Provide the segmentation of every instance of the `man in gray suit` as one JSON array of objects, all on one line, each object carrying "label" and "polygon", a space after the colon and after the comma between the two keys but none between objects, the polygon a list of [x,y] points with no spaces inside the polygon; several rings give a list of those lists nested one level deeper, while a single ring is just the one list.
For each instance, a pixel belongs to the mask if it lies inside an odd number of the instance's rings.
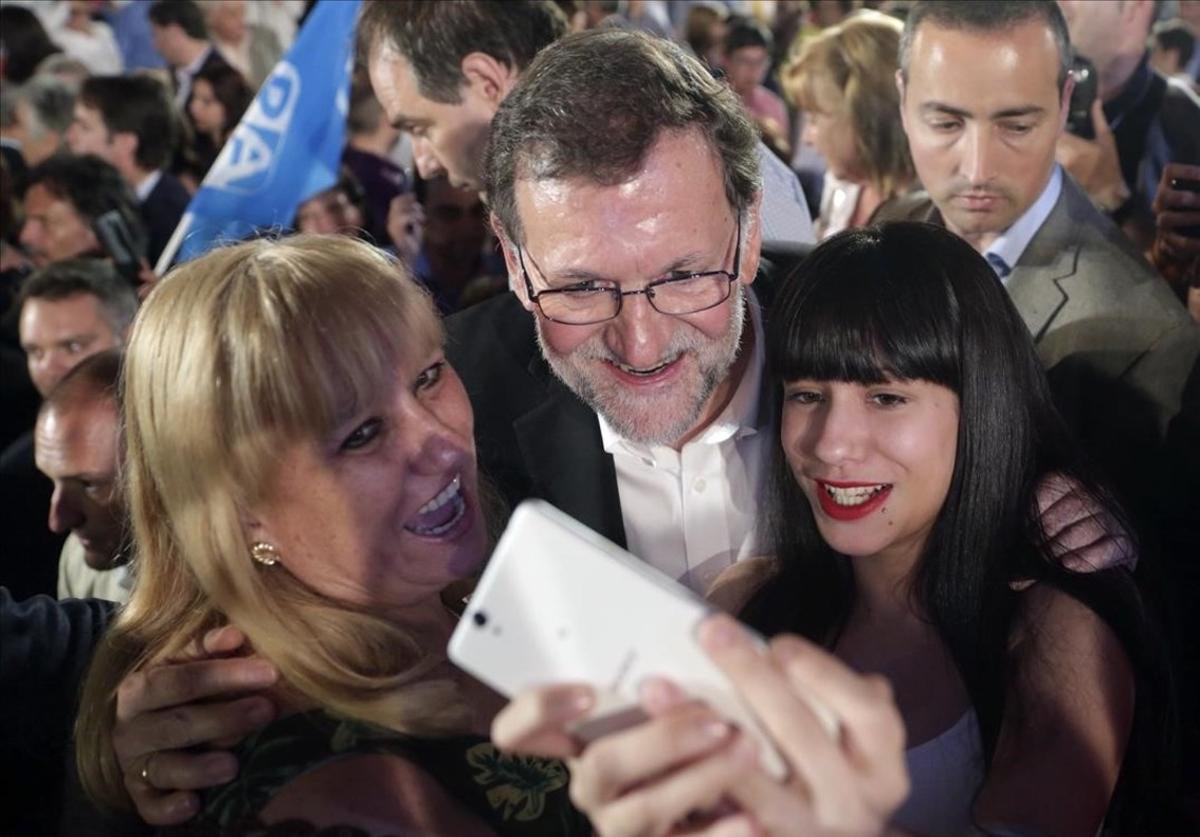
[{"label": "man in gray suit", "polygon": [[1125,476],[1144,470],[1171,418],[1179,411],[1182,386],[1200,351],[1200,335],[1166,285],[1068,175],[1055,164],[1055,145],[1064,125],[1073,82],[1068,73],[1070,50],[1066,26],[1057,4],[1048,0],[1020,2],[920,2],[912,9],[902,41],[898,83],[902,99],[902,116],[917,172],[928,193],[906,201],[887,217],[921,218],[941,223],[973,244],[993,266],[1032,333],[1062,409],[1087,446],[1104,459],[1112,475],[1135,494],[1146,482],[1126,483]]}]

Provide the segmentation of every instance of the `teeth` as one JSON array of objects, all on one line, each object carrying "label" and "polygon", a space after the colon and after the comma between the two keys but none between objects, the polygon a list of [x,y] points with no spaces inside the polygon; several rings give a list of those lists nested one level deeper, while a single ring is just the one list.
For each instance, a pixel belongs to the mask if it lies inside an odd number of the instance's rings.
[{"label": "teeth", "polygon": [[418,514],[425,514],[436,510],[440,508],[459,493],[461,483],[460,476],[456,475],[446,487],[436,496],[418,510]]},{"label": "teeth", "polygon": [[889,486],[886,484],[879,484],[871,486],[859,486],[851,488],[839,488],[827,484],[823,484],[824,489],[837,505],[846,506],[856,506],[864,503]]},{"label": "teeth", "polygon": [[405,528],[414,533],[423,536],[439,536],[453,529],[462,520],[466,509],[465,502],[460,492],[461,482],[460,476],[456,475],[446,487],[431,500],[419,509],[416,516],[419,517],[440,511],[449,504],[453,504],[451,515],[446,521],[434,526],[425,526],[415,523],[407,525]]},{"label": "teeth", "polygon": [[660,371],[674,361],[667,361],[662,363],[657,366],[647,369],[638,369],[616,361],[612,362],[620,369],[625,372],[633,375],[646,376],[652,375]]}]

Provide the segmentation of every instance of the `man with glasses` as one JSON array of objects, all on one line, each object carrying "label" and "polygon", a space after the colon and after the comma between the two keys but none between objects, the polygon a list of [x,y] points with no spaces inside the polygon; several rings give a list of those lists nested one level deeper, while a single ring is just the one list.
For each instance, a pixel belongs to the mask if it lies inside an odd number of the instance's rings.
[{"label": "man with glasses", "polygon": [[[760,302],[749,288],[759,270],[761,181],[757,163],[757,134],[735,94],[677,45],[615,28],[588,32],[557,42],[536,57],[494,118],[487,162],[487,190],[514,292],[448,320],[450,360],[463,377],[476,409],[477,446],[482,468],[511,503],[532,495],[548,500],[699,592],[723,569],[759,549],[754,520],[774,432],[770,399],[764,398]],[[598,77],[595,67],[620,68]]]}]

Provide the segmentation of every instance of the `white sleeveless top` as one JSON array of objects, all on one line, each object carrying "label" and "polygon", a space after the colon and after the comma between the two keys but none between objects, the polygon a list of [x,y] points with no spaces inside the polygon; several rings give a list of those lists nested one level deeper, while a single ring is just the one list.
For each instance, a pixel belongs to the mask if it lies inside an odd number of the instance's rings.
[{"label": "white sleeveless top", "polygon": [[976,715],[971,708],[954,725],[936,737],[906,751],[906,760],[911,782],[910,795],[892,819],[892,824],[915,833],[932,837],[967,834],[971,827],[970,813],[974,799],[984,779],[983,753]]}]

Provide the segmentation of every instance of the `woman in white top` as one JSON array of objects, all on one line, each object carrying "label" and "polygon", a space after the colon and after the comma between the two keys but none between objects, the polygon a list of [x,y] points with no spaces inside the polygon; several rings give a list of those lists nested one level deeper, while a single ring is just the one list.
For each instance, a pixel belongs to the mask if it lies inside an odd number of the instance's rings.
[{"label": "woman in white top", "polygon": [[[747,757],[741,738],[665,683],[651,684],[643,698],[654,719],[579,750],[569,736],[553,737],[587,702],[587,692],[566,710],[557,687],[523,696],[499,718],[492,734],[500,745],[575,756],[572,796],[603,834],[693,832],[699,822],[717,833],[868,834],[889,826],[920,834],[970,833],[1096,835],[1108,814],[1119,814],[1130,833],[1162,833],[1135,816],[1156,811],[1165,761],[1154,746],[1171,720],[1158,638],[1146,618],[1127,563],[1134,553],[1119,509],[1085,469],[1057,412],[1027,330],[989,266],[968,244],[944,229],[917,223],[843,232],[817,248],[781,291],[770,313],[766,343],[771,370],[783,387],[781,438],[770,519],[778,558],[742,588],[744,620],[768,636],[793,631],[834,654],[835,661],[796,639],[778,639],[758,664],[753,647],[730,623],[716,655],[793,764],[788,785],[773,785]],[[837,661],[887,682],[907,738],[907,770],[897,770],[901,744],[893,740],[876,679],[859,680],[842,695],[818,694],[843,722],[838,742],[823,740],[798,694],[810,689],[809,669],[837,670]],[[1060,529],[1048,501],[1090,510],[1077,528]],[[1086,563],[1063,546],[1097,540],[1106,560]],[[907,774],[913,791],[906,797],[896,773]]]}]

